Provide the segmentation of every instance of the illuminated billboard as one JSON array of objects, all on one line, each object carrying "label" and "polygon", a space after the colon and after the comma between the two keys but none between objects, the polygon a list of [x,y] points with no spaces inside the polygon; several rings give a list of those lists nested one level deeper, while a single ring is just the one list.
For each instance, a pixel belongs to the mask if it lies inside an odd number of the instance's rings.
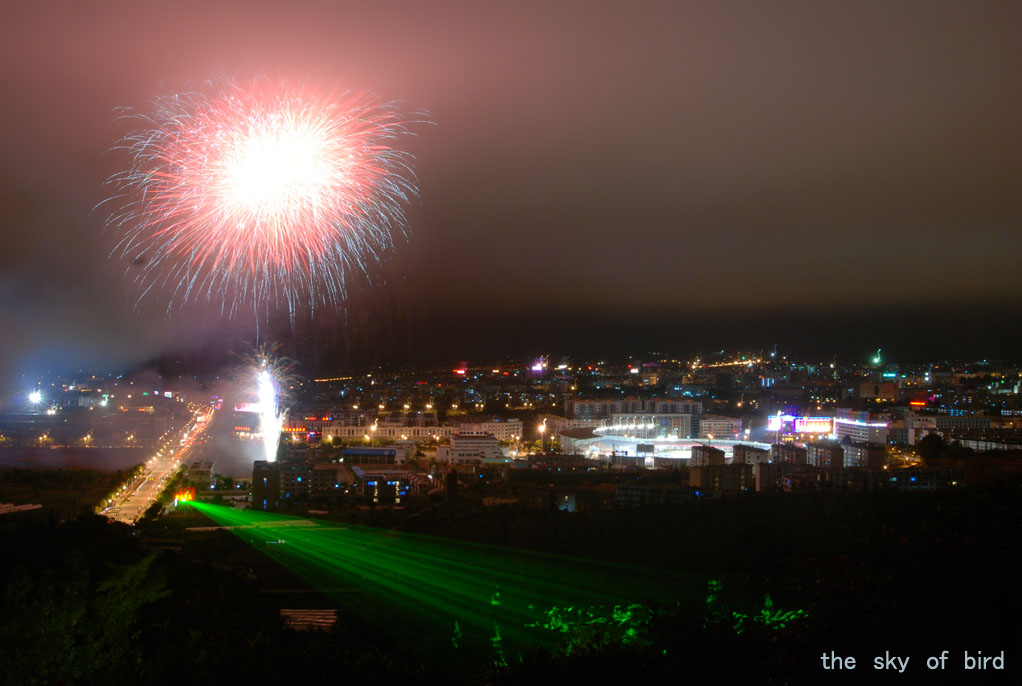
[{"label": "illuminated billboard", "polygon": [[795,433],[810,433],[829,434],[833,432],[833,427],[832,418],[828,417],[796,417],[794,420],[794,429]]},{"label": "illuminated billboard", "polygon": [[784,414],[768,416],[767,427],[768,431],[786,434],[833,434],[833,417],[809,416],[800,417]]}]

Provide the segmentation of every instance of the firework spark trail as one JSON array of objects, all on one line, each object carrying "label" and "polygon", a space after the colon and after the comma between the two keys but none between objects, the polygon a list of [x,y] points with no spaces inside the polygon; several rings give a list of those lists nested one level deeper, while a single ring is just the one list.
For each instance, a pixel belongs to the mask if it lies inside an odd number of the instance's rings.
[{"label": "firework spark trail", "polygon": [[133,270],[139,298],[164,297],[169,309],[197,299],[215,305],[231,316],[249,304],[258,315],[283,303],[292,317],[301,303],[335,305],[343,301],[351,271],[364,272],[406,227],[404,207],[417,192],[410,155],[393,146],[410,131],[396,106],[359,93],[323,99],[306,87],[261,78],[242,85],[232,81],[208,82],[203,90],[157,98],[152,115],[129,114],[143,123],[143,129],[126,135],[121,144],[132,157],[131,167],[111,178],[116,208],[107,223],[119,240],[113,253]]},{"label": "firework spark trail", "polygon": [[262,437],[263,459],[270,462],[275,462],[283,425],[287,414],[287,409],[280,410],[287,400],[289,386],[293,380],[294,361],[279,355],[280,345],[257,347],[252,354],[243,360],[243,373],[252,377],[260,421],[260,432]]},{"label": "firework spark trail", "polygon": [[262,436],[264,459],[269,462],[275,461],[282,426],[285,415],[278,413],[277,396],[274,379],[268,369],[264,368],[258,372],[258,401],[261,409],[260,414],[260,429]]}]

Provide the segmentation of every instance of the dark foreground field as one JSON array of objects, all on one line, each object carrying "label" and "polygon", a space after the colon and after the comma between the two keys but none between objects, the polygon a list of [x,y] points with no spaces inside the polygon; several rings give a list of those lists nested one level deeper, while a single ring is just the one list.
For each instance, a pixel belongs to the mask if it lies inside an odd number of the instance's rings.
[{"label": "dark foreground field", "polygon": [[[688,585],[675,599],[639,598],[627,611],[602,616],[584,608],[561,609],[550,621],[551,639],[542,646],[475,650],[458,649],[446,634],[408,641],[344,608],[343,593],[318,593],[315,580],[289,572],[231,532],[186,532],[186,528],[213,524],[197,512],[173,515],[131,529],[88,516],[62,525],[32,512],[0,520],[0,561],[0,673],[5,683],[111,683],[159,683],[186,680],[261,683],[305,678],[356,683],[407,681],[461,683],[673,683],[714,677],[724,683],[828,683],[835,680],[869,682],[885,675],[900,682],[971,683],[981,678],[1016,684],[1018,671],[1022,508],[1016,491],[964,491],[949,493],[820,494],[698,503],[679,509],[570,513],[439,504],[412,513],[361,513],[359,523],[399,531],[552,552],[662,571]],[[281,607],[338,607],[338,623],[329,632],[295,632],[283,626]],[[1004,670],[964,670],[966,650],[973,656],[1004,656]],[[853,671],[824,670],[820,657],[829,653],[857,659]],[[944,669],[927,670],[926,659],[949,652]],[[878,655],[889,669],[874,669]]]}]

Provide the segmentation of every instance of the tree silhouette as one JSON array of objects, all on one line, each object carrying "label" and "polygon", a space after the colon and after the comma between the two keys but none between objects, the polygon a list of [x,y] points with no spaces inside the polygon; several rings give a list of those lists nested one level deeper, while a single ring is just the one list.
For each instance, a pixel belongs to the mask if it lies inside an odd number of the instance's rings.
[{"label": "tree silhouette", "polygon": [[46,569],[36,575],[26,566],[15,567],[0,600],[0,646],[0,673],[12,683],[94,682],[121,669],[133,667],[139,660],[136,620],[139,608],[167,594],[162,582],[150,573],[153,556],[125,565],[110,566],[103,578],[96,579],[88,561],[78,553],[70,553],[57,569]]},{"label": "tree silhouette", "polygon": [[926,465],[933,465],[939,460],[942,454],[946,449],[946,445],[939,434],[929,433],[918,442],[917,446],[917,452]]}]

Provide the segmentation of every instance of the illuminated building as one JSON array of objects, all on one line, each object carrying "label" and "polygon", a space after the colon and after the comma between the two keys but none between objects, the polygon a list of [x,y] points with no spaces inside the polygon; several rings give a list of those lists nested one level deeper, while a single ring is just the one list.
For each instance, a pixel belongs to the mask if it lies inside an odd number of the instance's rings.
[{"label": "illuminated building", "polygon": [[586,400],[579,400],[568,397],[565,401],[565,416],[585,420],[609,418],[612,414],[631,413],[641,413],[643,409],[641,400],[637,398],[629,398],[609,400],[594,399]]},{"label": "illuminated building", "polygon": [[370,436],[372,440],[398,440],[421,441],[426,442],[450,437],[454,430],[451,426],[408,426],[379,424],[377,425],[347,426],[339,426],[331,425],[323,428],[323,438],[347,440],[358,439]]},{"label": "illuminated building", "polygon": [[514,418],[505,419],[495,418],[484,421],[463,421],[455,424],[456,433],[488,433],[498,440],[507,442],[522,438],[523,432],[523,425],[520,419]]},{"label": "illuminated building", "polygon": [[437,462],[441,463],[459,465],[476,465],[487,459],[495,459],[503,456],[497,439],[488,433],[458,433],[453,435],[449,446],[439,446],[437,450]]},{"label": "illuminated building", "polygon": [[740,434],[742,426],[742,423],[740,419],[715,415],[702,415],[698,421],[698,438],[731,438]]},{"label": "illuminated building", "polygon": [[910,411],[905,411],[900,419],[893,420],[888,427],[888,440],[893,443],[916,445],[920,439],[929,433],[936,433],[936,418],[932,415],[923,415]]},{"label": "illuminated building", "polygon": [[861,381],[858,386],[858,397],[875,401],[888,401],[896,399],[898,392],[898,384],[894,381]]},{"label": "illuminated building", "polygon": [[888,430],[889,420],[887,415],[880,415],[867,412],[859,412],[846,409],[837,409],[837,415],[834,419],[834,438],[840,442],[863,443],[877,443],[886,445],[888,441]]},{"label": "illuminated building", "polygon": [[775,434],[774,438],[779,440],[783,437],[814,439],[824,435],[829,435],[833,433],[833,418],[828,416],[797,416],[779,413],[767,417],[767,430]]},{"label": "illuminated building", "polygon": [[994,421],[988,416],[942,414],[923,414],[911,411],[904,411],[901,419],[891,423],[889,430],[890,442],[903,443],[910,445],[916,445],[921,438],[930,433],[940,433],[948,442],[952,436],[964,432],[990,430]]},{"label": "illuminated building", "polygon": [[334,414],[291,417],[285,423],[282,430],[296,440],[304,441],[319,438],[323,440],[358,440],[368,435],[373,440],[397,441],[402,440],[425,442],[448,438],[454,430],[451,426],[438,426],[436,413],[392,413],[372,422],[369,413],[351,411]]}]

